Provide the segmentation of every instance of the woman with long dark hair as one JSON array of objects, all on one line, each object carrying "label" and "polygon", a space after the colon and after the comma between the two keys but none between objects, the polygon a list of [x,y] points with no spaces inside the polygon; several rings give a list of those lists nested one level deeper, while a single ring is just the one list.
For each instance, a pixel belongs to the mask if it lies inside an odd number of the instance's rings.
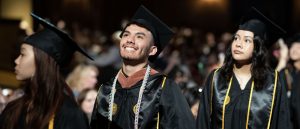
[{"label": "woman with long dark hair", "polygon": [[25,94],[20,98],[8,104],[1,115],[0,120],[0,128],[3,129],[88,129],[88,124],[87,119],[84,114],[77,105],[70,89],[66,83],[62,74],[62,70],[67,66],[71,59],[74,52],[78,51],[89,57],[67,34],[59,30],[55,26],[41,18],[33,14],[32,13],[33,18],[38,22],[43,25],[44,29],[35,33],[35,34],[28,36],[21,45],[20,54],[15,61],[16,65],[15,69],[17,81],[18,80],[24,81],[25,85],[24,90]]},{"label": "woman with long dark hair", "polygon": [[200,104],[197,121],[197,128],[200,129],[268,129],[290,129],[289,110],[287,103],[286,91],[284,86],[280,83],[278,73],[267,65],[267,52],[266,45],[271,36],[267,37],[268,31],[271,29],[277,30],[277,32],[284,32],[284,31],[255,8],[252,8],[255,17],[250,17],[238,27],[239,28],[235,34],[230,47],[227,49],[224,63],[222,67],[213,71],[209,76],[204,86],[204,89],[201,95]]}]

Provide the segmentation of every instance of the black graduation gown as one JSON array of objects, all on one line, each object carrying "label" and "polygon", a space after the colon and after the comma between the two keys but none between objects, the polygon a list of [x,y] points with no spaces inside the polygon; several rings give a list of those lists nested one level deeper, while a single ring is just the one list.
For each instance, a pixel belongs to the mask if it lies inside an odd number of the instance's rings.
[{"label": "black graduation gown", "polygon": [[[286,69],[281,70],[279,73],[281,81],[281,82],[285,88],[287,92],[287,96],[289,100],[289,104],[290,103],[291,93],[292,84],[291,84],[293,79],[291,79],[293,75],[291,74],[294,72],[290,72],[289,69],[285,68]],[[288,81],[290,78],[291,82],[289,83]]]},{"label": "black graduation gown", "polygon": [[[237,80],[233,75],[232,81],[232,85],[230,91],[228,95],[230,98],[227,105],[225,106],[224,125],[224,129],[245,129],[247,124],[249,129],[267,129],[268,124],[272,109],[272,117],[270,121],[270,125],[269,129],[290,129],[291,127],[288,103],[286,96],[286,91],[284,86],[282,86],[279,79],[277,79],[276,91],[275,92],[274,100],[273,101],[275,73],[269,72],[264,88],[259,90],[253,89],[253,93],[251,102],[249,119],[248,123],[246,122],[251,88],[252,79],[248,82],[244,90],[241,89]],[[222,76],[221,76],[219,71],[210,74],[205,84],[204,90],[201,94],[200,102],[197,120],[197,129],[222,129],[222,124],[223,120],[222,116],[223,112],[224,99],[227,91],[229,82]],[[211,80],[214,78],[214,81]]]},{"label": "black graduation gown", "polygon": [[[69,97],[66,95],[65,94],[64,100],[61,107],[60,107],[58,112],[55,114],[54,123],[54,129],[89,129],[89,127],[88,120],[86,116],[77,105],[77,103]],[[27,114],[23,112],[19,118],[19,125],[17,129],[24,129],[25,115]],[[1,125],[2,127],[3,125],[2,120],[5,119],[5,114],[6,116],[5,109],[2,115],[1,113],[0,120],[0,129],[2,129]]]},{"label": "black graduation gown", "polygon": [[300,72],[293,71],[291,74],[292,74],[293,81],[292,84],[291,99],[290,97],[291,103],[290,102],[291,109],[291,117],[294,129],[300,129]]},{"label": "black graduation gown", "polygon": [[[178,86],[173,82],[168,79],[167,78],[163,87],[162,86],[163,80],[166,77],[160,74],[156,74],[150,76],[143,95],[139,117],[139,129],[152,129],[157,128],[157,124],[160,129],[195,129],[195,120],[194,120],[190,109],[186,100],[182,94]],[[96,100],[94,109],[91,120],[91,129],[98,129],[117,128],[117,127],[125,129],[134,129],[134,113],[133,109],[137,102],[138,98],[139,90],[142,84],[142,80],[137,83],[129,89],[122,89],[120,85],[117,81],[116,87],[116,91],[114,99],[114,102],[117,106],[115,113],[113,116],[113,123],[109,122],[108,118],[109,98],[113,81],[112,79],[110,82],[104,84],[99,88],[98,95]],[[157,117],[159,112],[159,118]]]}]

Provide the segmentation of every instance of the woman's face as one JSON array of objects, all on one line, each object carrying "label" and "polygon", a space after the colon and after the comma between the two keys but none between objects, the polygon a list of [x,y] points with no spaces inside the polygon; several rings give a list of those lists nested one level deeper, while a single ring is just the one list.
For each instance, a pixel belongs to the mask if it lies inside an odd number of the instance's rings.
[{"label": "woman's face", "polygon": [[92,113],[94,105],[97,95],[97,91],[93,90],[90,90],[86,95],[86,96],[81,105],[82,110],[86,113]]},{"label": "woman's face", "polygon": [[87,68],[81,73],[80,82],[81,82],[79,86],[80,86],[84,89],[90,88],[94,88],[96,86],[97,82],[97,77],[98,73],[93,69],[91,68]]},{"label": "woman's face", "polygon": [[19,80],[25,80],[31,78],[34,74],[36,69],[34,57],[33,47],[30,45],[24,43],[21,45],[20,54],[15,61],[16,66],[15,67],[16,79]]},{"label": "woman's face", "polygon": [[234,37],[234,39],[231,46],[231,52],[234,60],[238,62],[239,63],[245,63],[250,61],[252,57],[252,54],[254,50],[254,33],[250,31],[242,30],[238,30]]},{"label": "woman's face", "polygon": [[297,43],[293,43],[290,49],[290,54],[289,52],[291,60],[297,61],[300,60],[300,50],[299,52],[300,48],[300,44],[298,41]]}]

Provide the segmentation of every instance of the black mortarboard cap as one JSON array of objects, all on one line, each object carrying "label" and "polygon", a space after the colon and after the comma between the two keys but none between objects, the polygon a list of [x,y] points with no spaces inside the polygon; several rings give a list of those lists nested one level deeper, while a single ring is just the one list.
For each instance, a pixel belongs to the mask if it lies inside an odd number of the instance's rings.
[{"label": "black mortarboard cap", "polygon": [[75,51],[77,51],[81,53],[85,56],[92,60],[94,59],[91,57],[80,47],[78,45],[68,34],[59,29],[54,25],[42,18],[32,13],[31,12],[31,16],[35,19],[34,20],[40,24],[44,27],[44,29],[33,34],[29,36],[24,39],[24,42],[42,50],[52,57],[60,66],[64,66],[69,64],[72,58]]},{"label": "black mortarboard cap", "polygon": [[239,27],[240,30],[247,30],[253,32],[255,36],[256,35],[260,37],[268,43],[264,45],[271,47],[270,46],[275,42],[286,33],[287,32],[278,25],[267,17],[264,14],[254,7],[251,7],[251,9],[242,19],[242,21]]},{"label": "black mortarboard cap", "polygon": [[159,54],[163,49],[169,42],[174,34],[174,32],[164,23],[157,17],[152,13],[145,7],[142,5],[141,5],[136,12],[130,21],[127,25],[123,30],[123,33],[127,26],[128,26],[132,24],[136,24],[137,25],[145,28],[151,32],[154,38],[155,44],[158,48],[158,52],[153,56],[149,57],[150,62],[154,61]]}]

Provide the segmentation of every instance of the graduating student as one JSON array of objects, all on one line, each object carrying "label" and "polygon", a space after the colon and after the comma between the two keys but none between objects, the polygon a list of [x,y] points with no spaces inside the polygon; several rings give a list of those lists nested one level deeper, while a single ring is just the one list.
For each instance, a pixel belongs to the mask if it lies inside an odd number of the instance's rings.
[{"label": "graduating student", "polygon": [[91,120],[91,129],[100,129],[115,128],[117,127],[125,129],[152,129],[156,128],[171,129],[191,129],[195,128],[195,123],[191,112],[187,102],[176,84],[161,73],[150,67],[149,62],[154,60],[168,43],[173,34],[169,27],[161,21],[142,5],[137,11],[131,20],[124,29],[121,35],[120,48],[120,54],[123,60],[122,68],[120,69],[115,78],[108,82],[103,84],[99,89],[97,98]]},{"label": "graduating student", "polygon": [[290,59],[292,60],[293,64],[293,70],[291,71],[292,79],[292,84],[291,99],[291,103],[290,101],[291,107],[292,121],[294,129],[296,129],[300,128],[300,90],[300,51],[299,53],[300,45],[300,35],[299,33],[291,45],[290,50]]},{"label": "graduating student", "polygon": [[16,65],[15,70],[17,80],[21,80],[27,83],[24,89],[25,94],[20,98],[8,104],[1,115],[0,120],[0,129],[88,129],[89,125],[86,116],[80,109],[76,103],[70,89],[62,76],[61,72],[68,64],[71,60],[74,52],[78,51],[92,60],[67,34],[57,28],[52,24],[39,17],[34,14],[31,14],[36,22],[40,23],[45,28],[27,37],[21,45],[20,55],[18,57],[15,61]]},{"label": "graduating student", "polygon": [[290,118],[286,95],[286,90],[279,80],[278,72],[269,68],[266,61],[266,56],[267,52],[266,47],[267,41],[272,37],[271,32],[279,34],[285,33],[281,28],[271,21],[255,8],[252,8],[252,10],[239,27],[228,50],[227,49],[224,65],[220,68],[213,71],[208,78],[201,96],[197,122],[197,128],[200,129],[290,129],[291,126],[289,118]]},{"label": "graduating student", "polygon": [[[300,127],[300,50],[299,52],[300,46],[300,33],[296,34],[288,41],[288,43],[290,47],[289,54],[287,50],[285,55],[289,55],[291,66],[289,69],[288,67],[281,70],[280,72],[283,76],[283,79],[286,85],[291,88],[290,104],[291,108],[291,118],[293,125],[294,129],[299,129]],[[286,66],[287,66],[288,60],[288,56],[287,59],[282,59],[285,65]]]}]

